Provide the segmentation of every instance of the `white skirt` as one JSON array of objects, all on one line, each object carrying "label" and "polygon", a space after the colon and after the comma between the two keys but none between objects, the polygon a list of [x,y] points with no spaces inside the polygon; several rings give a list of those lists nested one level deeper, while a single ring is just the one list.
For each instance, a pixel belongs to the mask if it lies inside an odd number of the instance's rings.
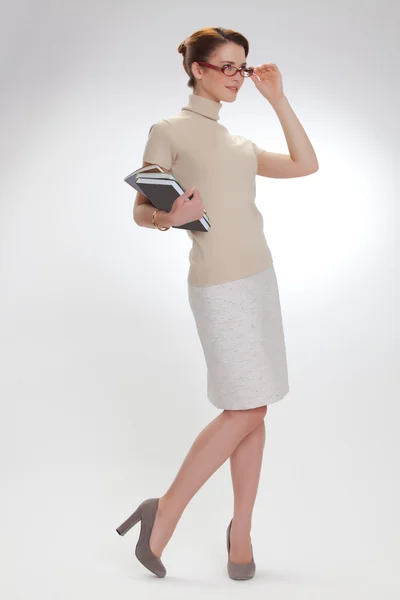
[{"label": "white skirt", "polygon": [[265,270],[245,278],[211,286],[199,287],[188,284],[188,297],[205,357],[207,369],[207,395],[210,402],[217,408],[234,410],[249,409],[279,401],[289,392],[289,386],[285,342],[278,286],[274,264]]}]

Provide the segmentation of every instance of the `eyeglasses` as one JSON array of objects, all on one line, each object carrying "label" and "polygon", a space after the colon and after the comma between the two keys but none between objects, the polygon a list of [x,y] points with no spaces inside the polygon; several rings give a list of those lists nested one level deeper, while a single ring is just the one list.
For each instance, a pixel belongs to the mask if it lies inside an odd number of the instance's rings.
[{"label": "eyeglasses", "polygon": [[243,77],[250,77],[254,72],[254,67],[242,67],[238,69],[232,65],[224,65],[223,67],[219,67],[205,62],[200,61],[196,61],[198,64],[212,68],[220,71],[227,76],[231,77],[235,75],[239,71]]}]

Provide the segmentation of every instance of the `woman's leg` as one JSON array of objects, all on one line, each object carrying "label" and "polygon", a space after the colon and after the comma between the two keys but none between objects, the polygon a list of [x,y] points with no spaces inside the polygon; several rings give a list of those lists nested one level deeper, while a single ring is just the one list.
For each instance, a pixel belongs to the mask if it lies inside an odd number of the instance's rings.
[{"label": "woman's leg", "polygon": [[160,558],[163,551],[172,535],[185,508],[193,496],[209,478],[229,457],[241,441],[263,421],[267,408],[263,406],[252,409],[240,410],[225,410],[221,413],[202,430],[193,443],[176,476],[166,493],[160,498],[157,512],[150,539],[150,547],[153,553]]},{"label": "woman's leg", "polygon": [[230,535],[230,560],[235,563],[249,563],[252,557],[250,535],[253,510],[257,493],[262,463],[263,452],[265,444],[265,421],[263,421],[240,442],[230,457],[230,463],[234,497],[234,503],[233,518]]}]

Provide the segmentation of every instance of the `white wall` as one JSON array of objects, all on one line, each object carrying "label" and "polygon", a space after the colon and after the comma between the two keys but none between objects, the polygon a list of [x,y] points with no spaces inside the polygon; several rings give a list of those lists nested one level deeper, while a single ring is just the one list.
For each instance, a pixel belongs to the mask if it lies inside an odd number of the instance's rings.
[{"label": "white wall", "polygon": [[[197,433],[219,413],[206,398],[206,367],[185,291],[190,241],[184,231],[159,232],[138,227],[132,220],[133,191],[122,179],[139,165],[150,123],[179,111],[191,92],[176,49],[185,36],[204,26],[223,26],[241,31],[250,41],[249,63],[276,62],[282,73],[285,93],[317,152],[320,168],[313,176],[289,180],[257,178],[257,205],[261,210],[280,285],[291,390],[287,397],[268,411],[266,450],[252,530],[258,577],[253,583],[252,597],[299,598],[337,597],[353,590],[371,599],[384,586],[387,599],[400,583],[393,563],[399,558],[399,269],[398,146],[399,132],[399,4],[387,1],[246,3],[210,2],[47,2],[3,3],[0,43],[1,89],[0,321],[1,333],[0,526],[2,575],[0,589],[7,599],[32,599],[160,597],[133,554],[138,530],[121,539],[114,531],[143,498],[164,494]],[[204,486],[189,505],[163,557],[169,571],[171,598],[236,595],[226,580],[224,534],[233,508],[228,462]],[[233,132],[243,134],[270,151],[288,151],[277,115],[249,80],[235,103],[223,105],[219,120]]]}]

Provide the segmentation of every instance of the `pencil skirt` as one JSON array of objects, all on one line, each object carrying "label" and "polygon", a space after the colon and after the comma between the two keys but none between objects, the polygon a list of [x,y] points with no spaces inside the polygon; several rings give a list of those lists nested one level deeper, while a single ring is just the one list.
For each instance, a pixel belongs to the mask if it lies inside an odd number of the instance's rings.
[{"label": "pencil skirt", "polygon": [[277,277],[273,262],[267,269],[244,278],[210,286],[193,286],[188,283],[188,298],[204,354],[207,370],[207,397],[214,406],[221,409],[238,410],[249,409],[279,401],[289,392],[288,372],[284,333]]}]

